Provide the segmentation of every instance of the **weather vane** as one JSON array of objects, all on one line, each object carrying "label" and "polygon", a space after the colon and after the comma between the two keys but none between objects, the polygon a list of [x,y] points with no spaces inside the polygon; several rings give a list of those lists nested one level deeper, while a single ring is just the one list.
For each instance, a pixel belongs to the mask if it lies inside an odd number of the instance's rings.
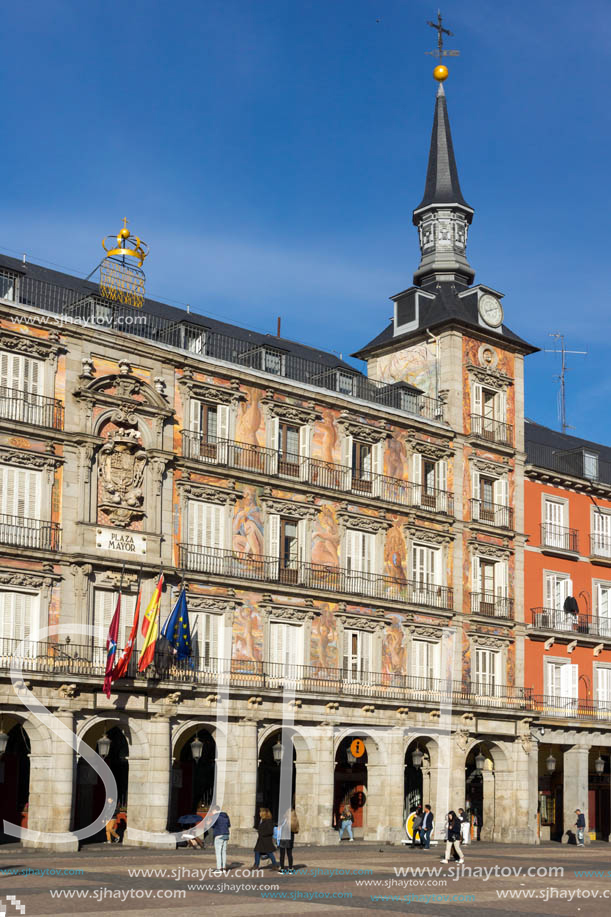
[{"label": "weather vane", "polygon": [[442,26],[442,15],[438,9],[437,22],[427,21],[428,25],[436,30],[438,34],[438,46],[436,50],[424,52],[438,58],[439,62],[433,71],[435,79],[441,82],[447,78],[448,74],[448,69],[442,62],[443,58],[449,56],[456,57],[461,53],[457,50],[443,49],[444,35],[453,36],[452,32]]},{"label": "weather vane", "polygon": [[[132,235],[127,227],[127,219],[123,217],[123,227],[116,236],[108,235],[101,243],[107,254],[100,266],[100,292],[105,298],[140,308],[144,305],[145,283],[145,274],[141,268],[148,253],[148,247],[139,237]],[[125,259],[130,258],[137,262],[137,266]]]}]

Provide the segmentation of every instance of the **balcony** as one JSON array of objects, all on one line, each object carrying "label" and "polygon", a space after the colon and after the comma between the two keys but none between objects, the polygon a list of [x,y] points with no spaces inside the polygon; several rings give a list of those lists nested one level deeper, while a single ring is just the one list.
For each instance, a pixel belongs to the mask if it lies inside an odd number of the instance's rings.
[{"label": "balcony", "polygon": [[383,501],[451,516],[454,512],[453,495],[449,492],[384,475],[367,472],[355,473],[351,467],[296,455],[210,436],[190,431],[182,430],[182,452],[184,457],[209,464],[221,465],[244,471],[303,482],[326,489],[374,497]]},{"label": "balcony", "polygon": [[611,538],[598,533],[590,535],[590,556],[611,561]]},{"label": "balcony", "polygon": [[97,328],[134,336],[162,345],[173,347],[194,357],[209,358],[262,372],[270,377],[284,377],[351,398],[357,398],[379,406],[390,407],[426,420],[443,423],[443,401],[423,395],[415,388],[404,383],[386,383],[370,379],[344,361],[328,355],[328,362],[306,359],[283,346],[285,342],[272,336],[244,330],[241,336],[226,334],[206,326],[204,316],[201,324],[182,318],[178,320],[164,317],[157,308],[153,314],[147,301],[135,322],[133,307],[103,298],[96,284],[84,280],[76,290],[26,275],[19,277],[17,284],[12,281],[4,283],[5,294],[16,303],[36,308],[52,314],[60,314],[68,323],[92,325]]},{"label": "balcony", "polygon": [[62,402],[56,399],[36,394],[29,393],[4,386],[0,386],[0,418],[13,422],[30,424],[58,430],[63,429],[64,421],[64,407]]},{"label": "balcony", "polygon": [[496,594],[488,592],[471,592],[471,613],[482,615],[489,617],[508,619],[513,619],[513,599],[496,595]]},{"label": "balcony", "polygon": [[58,551],[60,544],[60,528],[57,523],[8,515],[0,514],[0,544],[33,549]]},{"label": "balcony", "polygon": [[611,703],[592,699],[572,698],[559,696],[535,695],[531,699],[532,711],[542,716],[577,719],[584,720],[611,721]]},{"label": "balcony", "polygon": [[499,421],[489,417],[477,414],[471,414],[471,434],[487,442],[508,446],[513,446],[513,426],[504,422]]},{"label": "balcony", "polygon": [[182,543],[179,547],[179,566],[192,572],[205,573],[220,576],[299,586],[309,589],[317,589],[339,593],[344,593],[447,610],[453,607],[453,591],[451,587],[426,584],[370,573],[355,572],[344,568],[300,562],[283,567],[277,558]]},{"label": "balcony", "polygon": [[[208,687],[225,687],[279,691],[285,685],[299,688],[299,692],[322,695],[340,695],[398,700],[406,704],[410,702],[438,706],[442,704],[503,709],[528,710],[531,705],[530,690],[513,686],[466,683],[437,678],[328,667],[296,665],[262,661],[194,657],[180,662],[165,656],[157,656],[154,664],[143,673],[137,672],[137,654],[130,661],[127,678],[115,683],[112,690],[120,690],[122,685],[131,692],[139,683],[143,690],[152,679]],[[12,665],[24,673],[37,673],[48,676],[78,676],[100,680],[104,678],[107,653],[105,646],[78,645],[0,639],[0,670],[7,673]]]},{"label": "balcony", "polygon": [[496,527],[513,530],[513,509],[507,506],[492,503],[478,499],[471,499],[471,520],[479,522]]},{"label": "balcony", "polygon": [[611,638],[611,618],[568,613],[560,609],[554,609],[541,607],[531,609],[533,628],[569,634]]},{"label": "balcony", "polygon": [[575,529],[568,528],[547,522],[540,523],[540,546],[551,551],[557,551],[574,553],[578,553],[578,531]]}]

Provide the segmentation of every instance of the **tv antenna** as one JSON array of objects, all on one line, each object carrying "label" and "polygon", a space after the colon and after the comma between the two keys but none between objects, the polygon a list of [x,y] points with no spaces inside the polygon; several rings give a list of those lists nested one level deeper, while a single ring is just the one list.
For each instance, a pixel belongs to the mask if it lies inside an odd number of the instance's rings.
[{"label": "tv antenna", "polygon": [[567,350],[565,344],[565,339],[563,334],[558,332],[548,334],[561,346],[553,349],[545,349],[544,352],[551,353],[559,353],[561,356],[561,372],[555,377],[560,383],[558,412],[563,434],[566,434],[569,429],[575,429],[567,423],[566,412],[566,374],[569,370],[567,363],[566,354],[587,355],[588,351]]}]

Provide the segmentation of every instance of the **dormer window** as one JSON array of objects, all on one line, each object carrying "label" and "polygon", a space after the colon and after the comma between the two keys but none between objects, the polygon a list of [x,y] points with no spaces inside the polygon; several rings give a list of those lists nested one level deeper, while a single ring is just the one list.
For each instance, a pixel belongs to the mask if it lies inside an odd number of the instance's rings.
[{"label": "dormer window", "polygon": [[583,455],[583,471],[584,477],[594,481],[598,480],[599,475],[598,460],[598,455],[595,453],[588,452],[584,450]]},{"label": "dormer window", "polygon": [[277,349],[265,346],[261,346],[240,354],[239,360],[243,365],[275,375],[286,375],[285,366],[286,354]]},{"label": "dormer window", "polygon": [[4,269],[0,269],[0,298],[15,301],[16,297],[16,284],[17,278],[15,274]]},{"label": "dormer window", "polygon": [[354,395],[356,392],[356,374],[352,374],[341,370],[329,370],[320,374],[315,374],[308,381],[312,384],[346,395]]}]

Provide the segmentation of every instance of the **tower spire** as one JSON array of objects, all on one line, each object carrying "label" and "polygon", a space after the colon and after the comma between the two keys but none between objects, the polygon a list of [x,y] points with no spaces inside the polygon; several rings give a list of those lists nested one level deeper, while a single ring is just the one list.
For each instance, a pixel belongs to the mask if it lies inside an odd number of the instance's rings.
[{"label": "tower spire", "polygon": [[442,28],[440,14],[437,23],[428,23],[439,31],[439,49],[432,53],[439,57],[440,62],[433,72],[438,85],[424,193],[422,200],[413,213],[413,221],[419,231],[421,254],[421,262],[414,276],[414,283],[421,285],[429,280],[456,280],[469,285],[475,277],[466,257],[467,234],[474,212],[463,196],[460,186],[452,139],[443,83],[448,75],[447,67],[441,63],[443,55],[458,55],[458,51],[443,51],[442,33],[453,34]]}]

